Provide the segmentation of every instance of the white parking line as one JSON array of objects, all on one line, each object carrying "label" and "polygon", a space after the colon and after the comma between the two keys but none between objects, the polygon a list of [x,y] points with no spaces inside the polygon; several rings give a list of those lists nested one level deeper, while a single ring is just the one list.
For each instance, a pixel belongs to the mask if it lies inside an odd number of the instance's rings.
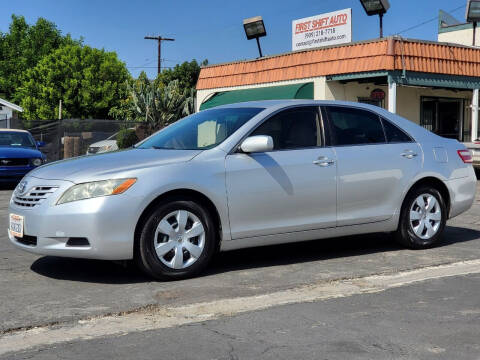
[{"label": "white parking line", "polygon": [[258,296],[241,297],[174,307],[166,306],[152,307],[146,310],[119,315],[98,317],[67,324],[50,327],[40,327],[27,330],[20,330],[5,334],[0,337],[0,354],[25,350],[35,347],[46,346],[69,341],[84,340],[115,335],[121,335],[133,332],[161,329],[208,320],[212,320],[224,316],[232,316],[241,313],[265,309],[275,306],[297,303],[311,302],[350,296],[358,294],[379,292],[389,289],[432,279],[471,274],[480,273],[480,259],[399,272],[389,275],[376,275],[359,278],[320,283],[267,294]]}]

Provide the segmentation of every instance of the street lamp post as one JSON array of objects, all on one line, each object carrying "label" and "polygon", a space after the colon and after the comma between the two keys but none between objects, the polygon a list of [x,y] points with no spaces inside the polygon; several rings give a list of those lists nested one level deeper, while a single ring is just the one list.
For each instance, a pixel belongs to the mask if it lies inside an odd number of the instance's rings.
[{"label": "street lamp post", "polygon": [[380,38],[383,38],[383,16],[387,11],[390,7],[390,4],[388,0],[360,0],[361,3],[364,9],[368,16],[377,15],[379,15],[380,25]]},{"label": "street lamp post", "polygon": [[266,36],[266,31],[263,20],[261,16],[249,18],[243,20],[243,24],[246,36],[248,40],[254,39],[255,37],[257,44],[260,58],[263,57],[259,39],[261,37]]},{"label": "street lamp post", "polygon": [[477,22],[480,21],[480,0],[467,0],[466,13],[466,18],[467,22],[471,22],[473,25],[473,33],[472,46],[476,46],[476,32]]}]

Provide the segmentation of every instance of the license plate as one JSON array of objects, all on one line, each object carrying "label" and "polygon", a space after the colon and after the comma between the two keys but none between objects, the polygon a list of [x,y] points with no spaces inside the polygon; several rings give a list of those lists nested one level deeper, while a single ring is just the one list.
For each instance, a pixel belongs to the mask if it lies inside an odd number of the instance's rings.
[{"label": "license plate", "polygon": [[10,214],[10,224],[9,228],[12,235],[16,237],[23,238],[24,221],[24,217],[19,215],[14,214]]}]

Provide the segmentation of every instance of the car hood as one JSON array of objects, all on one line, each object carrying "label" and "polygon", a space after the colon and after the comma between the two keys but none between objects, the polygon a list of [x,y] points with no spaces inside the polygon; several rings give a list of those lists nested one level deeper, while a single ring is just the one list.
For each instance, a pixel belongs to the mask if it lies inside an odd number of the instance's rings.
[{"label": "car hood", "polygon": [[39,150],[31,148],[17,147],[4,147],[0,146],[0,158],[42,158],[42,154]]},{"label": "car hood", "polygon": [[102,140],[91,144],[89,147],[100,147],[112,145],[116,145],[116,140]]},{"label": "car hood", "polygon": [[120,151],[107,153],[96,155],[84,156],[66,160],[59,161],[42,166],[29,173],[29,175],[39,178],[53,180],[66,180],[78,183],[89,181],[105,179],[115,175],[119,173],[174,163],[185,162],[190,160],[202,151],[200,150],[170,150],[148,149],[131,149]]}]

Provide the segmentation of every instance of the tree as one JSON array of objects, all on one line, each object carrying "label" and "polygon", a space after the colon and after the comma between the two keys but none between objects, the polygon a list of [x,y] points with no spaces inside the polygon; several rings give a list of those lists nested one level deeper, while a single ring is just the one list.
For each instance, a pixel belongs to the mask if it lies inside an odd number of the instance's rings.
[{"label": "tree", "polygon": [[133,121],[136,117],[137,119],[136,110],[132,103],[132,88],[136,92],[140,92],[142,88],[146,88],[151,83],[144,71],[142,71],[137,79],[131,79],[127,80],[126,86],[127,92],[126,90],[125,96],[120,99],[118,105],[111,107],[109,111],[108,115],[117,120],[128,121],[128,120]]},{"label": "tree", "polygon": [[166,85],[175,80],[179,80],[179,87],[184,90],[195,88],[198,78],[200,71],[200,67],[209,63],[206,59],[199,65],[195,59],[189,62],[184,62],[180,65],[178,64],[172,69],[165,69],[159,74],[155,80],[158,87],[161,84]]},{"label": "tree", "polygon": [[9,27],[9,33],[0,33],[0,93],[3,93],[7,99],[19,102],[20,98],[18,91],[22,83],[23,77],[27,70],[34,67],[41,59],[62,46],[75,44],[80,45],[82,40],[75,41],[69,35],[63,36],[54,23],[50,22],[43,18],[39,18],[34,25],[28,25],[23,16],[18,16],[12,15],[12,21]]},{"label": "tree", "polygon": [[130,77],[125,64],[118,59],[115,53],[76,44],[70,44],[57,49],[38,62],[36,66],[26,71],[23,83],[19,91],[20,97],[20,103],[24,110],[23,116],[27,119],[52,119],[58,117],[58,102],[62,99],[63,107],[63,117],[78,118],[107,118],[110,108],[119,105],[121,99],[126,96],[125,82]]}]

